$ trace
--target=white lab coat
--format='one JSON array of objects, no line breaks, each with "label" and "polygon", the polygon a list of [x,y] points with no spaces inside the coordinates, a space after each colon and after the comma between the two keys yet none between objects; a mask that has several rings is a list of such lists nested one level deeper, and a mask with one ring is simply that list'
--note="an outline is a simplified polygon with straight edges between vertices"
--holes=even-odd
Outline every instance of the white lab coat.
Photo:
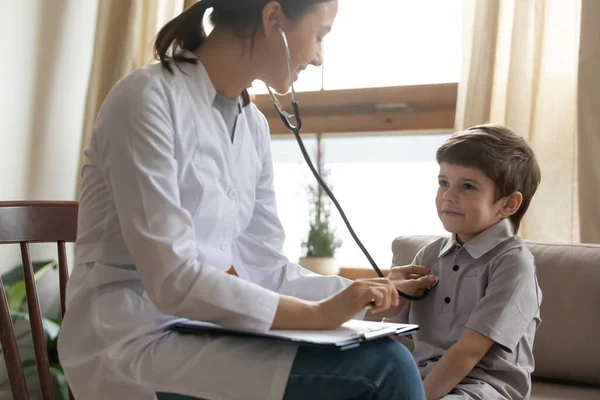
[{"label": "white lab coat", "polygon": [[[93,400],[107,399],[150,400],[156,391],[173,392],[209,399],[281,399],[296,351],[296,345],[241,338],[176,334],[165,329],[182,318],[207,321],[238,328],[269,330],[281,293],[311,300],[323,299],[343,289],[349,282],[339,277],[320,277],[288,261],[282,253],[284,234],[276,209],[269,131],[266,120],[253,104],[244,108],[237,120],[233,144],[220,113],[211,106],[216,92],[203,65],[184,64],[172,75],[156,64],[134,72],[120,81],[110,92],[98,116],[91,140],[85,153],[74,269],[68,285],[67,310],[59,340],[59,356],[76,399]],[[233,264],[240,278],[225,273]]]}]

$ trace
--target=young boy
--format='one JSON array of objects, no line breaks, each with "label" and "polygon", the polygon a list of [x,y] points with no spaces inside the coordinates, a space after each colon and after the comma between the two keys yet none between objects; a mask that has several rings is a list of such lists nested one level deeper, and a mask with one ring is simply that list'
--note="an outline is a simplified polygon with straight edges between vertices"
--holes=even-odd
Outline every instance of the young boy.
[{"label": "young boy", "polygon": [[[413,263],[425,267],[440,279],[425,299],[407,303],[392,321],[419,324],[421,328],[413,337],[415,347],[413,353],[423,378],[427,399],[529,399],[534,362],[532,352],[535,331],[540,322],[541,292],[537,283],[533,256],[517,233],[522,219],[540,182],[541,173],[533,152],[522,138],[505,127],[494,125],[481,125],[454,134],[438,149],[436,157],[440,167],[436,208],[444,227],[453,236],[431,242],[419,251]],[[394,267],[389,278],[396,282],[413,277],[414,267]]]}]

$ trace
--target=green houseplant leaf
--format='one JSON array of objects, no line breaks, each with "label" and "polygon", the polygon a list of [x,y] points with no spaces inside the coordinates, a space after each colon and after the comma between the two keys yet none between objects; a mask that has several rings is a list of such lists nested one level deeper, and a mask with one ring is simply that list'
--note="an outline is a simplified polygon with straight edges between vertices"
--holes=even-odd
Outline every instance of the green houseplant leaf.
[{"label": "green houseplant leaf", "polygon": [[[23,276],[22,266],[16,266],[9,272],[3,276],[3,281],[7,295],[7,300],[13,321],[20,320],[24,320],[30,323],[28,313],[21,311],[23,305],[26,297],[24,280],[14,281],[15,276]],[[52,339],[56,338],[60,327],[60,319],[50,319],[42,317],[42,322],[43,328],[47,336]],[[48,271],[56,267],[55,261],[34,262],[34,278],[36,281],[42,277]],[[16,336],[17,342],[30,335],[30,331],[25,331]],[[9,276],[8,282],[12,282],[12,287],[8,288],[4,276]],[[20,270],[21,274],[15,274],[15,270]],[[4,351],[0,349],[0,355]]]},{"label": "green houseplant leaf", "polygon": [[[62,368],[59,361],[57,349],[57,341],[61,323],[60,318],[50,318],[42,317],[42,324],[46,339],[46,343],[50,367],[50,371],[57,384],[57,388],[62,399],[69,400],[69,395],[68,384]],[[9,272],[3,276],[3,281],[7,294],[12,320],[24,320],[30,323],[30,318],[27,312],[22,311],[26,298],[23,269],[22,265],[17,265]],[[46,273],[56,267],[56,262],[52,261],[33,262],[34,278],[37,281]],[[37,367],[34,359],[27,359],[22,362],[24,373],[26,378],[37,374]],[[30,331],[25,331],[17,336],[17,342],[30,335]],[[7,377],[0,384],[0,388],[5,388],[9,382]],[[22,343],[20,347],[25,347]]]},{"label": "green houseplant leaf", "polygon": [[[9,288],[16,283],[24,280],[24,273],[22,264],[18,264],[20,265],[16,265],[7,272],[2,275],[2,279],[4,283],[5,288]],[[34,273],[38,272],[42,268],[51,263],[56,266],[55,261],[51,260],[46,260],[44,261],[37,261],[32,263],[33,265]]]},{"label": "green houseplant leaf", "polygon": [[54,365],[49,368],[51,373],[55,378],[58,385],[58,389],[63,400],[69,400],[69,390],[68,383],[61,366],[59,365]]},{"label": "green houseplant leaf", "polygon": [[[33,376],[37,373],[37,369],[36,364],[34,359],[27,359],[22,362],[22,365],[25,378],[27,378]],[[7,376],[0,384],[0,389],[3,390],[7,388],[8,388],[9,382],[9,380]]]},{"label": "green houseplant leaf", "polygon": [[9,309],[16,310],[20,309],[26,297],[26,289],[24,281],[21,281],[16,283],[10,287],[7,292],[7,298]]},{"label": "green houseplant leaf", "polygon": [[[50,365],[50,372],[55,379],[58,387],[57,388],[59,392],[62,399],[67,400],[69,399],[69,390],[68,383],[61,366],[59,365]],[[37,375],[37,366],[34,359],[27,359],[22,362],[24,375],[26,379],[33,376]],[[0,384],[0,389],[4,390],[8,388],[9,382],[8,378],[5,378]]]},{"label": "green houseplant leaf", "polygon": [[[7,294],[8,305],[11,310],[20,310],[23,303],[24,303],[26,296],[26,290],[23,275],[23,266],[17,266],[16,268],[20,274],[16,274],[12,271],[6,275],[10,275],[7,282],[3,276],[3,280]],[[34,278],[36,281],[41,278],[44,274],[57,267],[55,261],[47,261],[45,262],[34,263]],[[14,277],[21,276],[21,280],[14,281]]]},{"label": "green houseplant leaf", "polygon": [[[319,185],[315,184],[308,187],[308,191],[310,206],[310,219],[309,230],[306,241],[302,242],[302,246],[306,257],[333,258],[337,249],[341,247],[342,241],[337,237],[330,218],[330,201],[327,195]],[[329,173],[321,166],[319,166],[320,174],[325,181]]]},{"label": "green houseplant leaf", "polygon": [[[60,325],[48,318],[42,317],[42,323],[43,329],[46,335],[49,340],[53,340],[57,338],[60,330]],[[20,319],[25,321],[30,322],[30,317],[28,313],[19,311],[11,310],[11,316],[16,320]]]}]

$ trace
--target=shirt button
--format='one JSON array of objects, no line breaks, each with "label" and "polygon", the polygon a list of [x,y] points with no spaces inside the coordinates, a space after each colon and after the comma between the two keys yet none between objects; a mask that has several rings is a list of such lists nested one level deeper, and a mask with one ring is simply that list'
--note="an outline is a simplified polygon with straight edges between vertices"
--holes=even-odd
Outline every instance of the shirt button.
[{"label": "shirt button", "polygon": [[230,199],[235,200],[236,198],[237,192],[235,188],[232,188],[228,190],[228,195]]},{"label": "shirt button", "polygon": [[459,266],[458,265],[454,265],[453,267],[453,271],[458,271],[459,270]]},{"label": "shirt button", "polygon": [[229,243],[227,241],[223,241],[220,246],[223,251],[226,251],[229,247]]},{"label": "shirt button", "polygon": [[450,303],[451,299],[449,297],[445,297],[444,301],[446,304]]}]

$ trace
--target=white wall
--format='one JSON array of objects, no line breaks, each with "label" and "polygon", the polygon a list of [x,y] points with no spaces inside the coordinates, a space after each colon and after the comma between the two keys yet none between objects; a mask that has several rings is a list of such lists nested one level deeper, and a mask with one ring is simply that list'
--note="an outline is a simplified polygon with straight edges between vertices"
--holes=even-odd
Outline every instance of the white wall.
[{"label": "white wall", "polygon": [[[0,200],[74,200],[85,101],[92,57],[98,0],[0,0],[0,53],[3,59],[0,68]],[[53,274],[48,274],[38,284],[43,312],[56,311],[58,306],[57,289],[58,278]],[[0,246],[0,274],[21,261],[18,246]],[[57,259],[55,246],[32,246],[32,258],[37,259]],[[40,398],[37,381],[34,377],[29,380],[32,398]],[[4,363],[0,361],[0,379],[6,376]],[[11,398],[10,394],[5,391],[0,394],[1,399]],[[19,324],[16,331],[28,329],[27,324]],[[21,356],[31,357],[26,350]]]},{"label": "white wall", "polygon": [[[74,200],[84,108],[92,56],[97,7],[97,0],[18,0],[20,1],[0,1],[0,52],[3,58],[0,68],[0,119],[0,200]],[[0,273],[21,260],[16,247],[0,246]],[[32,249],[34,258],[56,257],[54,252],[43,248]]]}]

